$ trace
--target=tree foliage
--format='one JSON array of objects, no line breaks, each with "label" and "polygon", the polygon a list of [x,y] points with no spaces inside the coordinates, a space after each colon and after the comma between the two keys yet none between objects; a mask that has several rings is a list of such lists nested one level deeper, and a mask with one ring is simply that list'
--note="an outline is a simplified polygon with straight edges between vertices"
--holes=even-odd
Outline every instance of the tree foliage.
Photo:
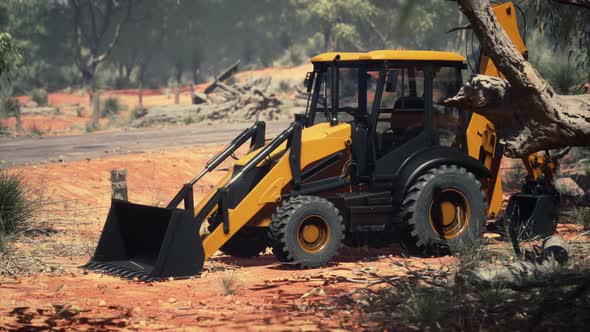
[{"label": "tree foliage", "polygon": [[22,56],[20,50],[15,46],[11,35],[7,33],[0,33],[0,77],[8,76],[17,68],[21,66],[22,62]]},{"label": "tree foliage", "polygon": [[[147,87],[160,87],[171,83],[176,84],[198,83],[207,80],[224,68],[240,59],[242,69],[279,65],[294,65],[308,61],[309,57],[327,50],[364,51],[375,49],[426,49],[464,51],[465,37],[461,32],[448,34],[448,30],[467,23],[454,2],[439,0],[410,1],[406,0],[264,0],[255,1],[221,0],[134,0],[128,19],[123,22],[129,0],[71,0],[5,0],[0,5],[0,31],[11,33],[16,47],[22,50],[23,67],[14,83],[14,93],[28,93],[36,87],[52,91],[66,87],[82,85],[85,73],[96,67],[92,82],[98,87],[128,88],[138,86],[140,81]],[[542,38],[555,46],[559,40],[574,51],[570,61],[576,64],[583,58],[587,61],[587,33],[588,11],[566,8],[555,1],[520,0],[534,29],[545,32]],[[76,30],[72,29],[75,4],[80,4],[80,51],[73,52],[77,43]],[[109,47],[121,22],[118,41],[106,58],[101,57]],[[106,20],[109,4],[113,6],[110,19]]]},{"label": "tree foliage", "polygon": [[[565,49],[569,51],[569,57],[577,65],[578,70],[587,72],[590,65],[590,9],[586,9],[575,6],[561,5],[557,1],[537,0],[525,0],[523,4],[531,16],[534,20],[533,22],[539,34],[548,36],[553,42],[554,50]],[[590,79],[590,74],[587,74],[587,79]]]}]

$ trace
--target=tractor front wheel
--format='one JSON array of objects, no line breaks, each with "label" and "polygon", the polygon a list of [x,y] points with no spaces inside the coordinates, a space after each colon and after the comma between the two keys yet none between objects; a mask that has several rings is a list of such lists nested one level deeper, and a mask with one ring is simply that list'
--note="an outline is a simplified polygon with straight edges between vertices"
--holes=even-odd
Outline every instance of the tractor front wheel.
[{"label": "tractor front wheel", "polygon": [[330,202],[322,198],[313,196],[298,196],[290,199],[277,209],[273,215],[269,231],[274,254],[280,261],[291,263],[299,267],[316,267],[325,265],[335,257],[342,245],[345,227],[341,216],[337,208]]}]

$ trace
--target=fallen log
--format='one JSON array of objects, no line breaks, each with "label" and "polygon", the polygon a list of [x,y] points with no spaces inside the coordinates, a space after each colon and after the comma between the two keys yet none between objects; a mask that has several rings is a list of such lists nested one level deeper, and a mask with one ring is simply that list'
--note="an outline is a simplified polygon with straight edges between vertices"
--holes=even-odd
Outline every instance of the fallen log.
[{"label": "fallen log", "polygon": [[230,78],[235,72],[237,72],[240,62],[239,58],[236,62],[226,69],[219,75],[218,75],[212,83],[207,86],[203,92],[206,94],[210,94],[218,85],[218,83],[223,82]]}]

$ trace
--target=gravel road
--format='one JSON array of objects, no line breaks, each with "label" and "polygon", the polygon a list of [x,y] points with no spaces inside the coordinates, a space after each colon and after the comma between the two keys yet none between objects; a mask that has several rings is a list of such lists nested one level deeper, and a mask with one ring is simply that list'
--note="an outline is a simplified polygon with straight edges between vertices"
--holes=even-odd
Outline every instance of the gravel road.
[{"label": "gravel road", "polygon": [[[130,129],[119,131],[99,132],[91,134],[40,138],[30,138],[4,139],[0,141],[0,168],[16,165],[36,164],[50,162],[69,161],[108,156],[114,154],[124,154],[200,145],[227,143],[250,125],[248,122],[238,124],[216,125],[206,125],[196,124],[184,127],[164,128]],[[266,138],[271,137],[277,134],[288,126],[290,122],[269,122],[266,129]]]}]

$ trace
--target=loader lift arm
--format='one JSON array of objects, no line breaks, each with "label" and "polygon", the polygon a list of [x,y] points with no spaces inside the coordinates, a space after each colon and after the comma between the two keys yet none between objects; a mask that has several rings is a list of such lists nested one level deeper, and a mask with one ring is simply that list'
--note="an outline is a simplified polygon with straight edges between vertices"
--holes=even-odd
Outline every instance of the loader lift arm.
[{"label": "loader lift arm", "polygon": [[265,135],[265,122],[261,121],[257,121],[253,126],[245,130],[235,138],[224,148],[220,151],[212,158],[207,162],[205,168],[181,189],[169,203],[165,208],[176,208],[184,200],[184,208],[187,210],[194,210],[193,187],[198,181],[208,173],[215,169],[245,143],[251,139],[250,150],[258,149],[264,145]]}]

